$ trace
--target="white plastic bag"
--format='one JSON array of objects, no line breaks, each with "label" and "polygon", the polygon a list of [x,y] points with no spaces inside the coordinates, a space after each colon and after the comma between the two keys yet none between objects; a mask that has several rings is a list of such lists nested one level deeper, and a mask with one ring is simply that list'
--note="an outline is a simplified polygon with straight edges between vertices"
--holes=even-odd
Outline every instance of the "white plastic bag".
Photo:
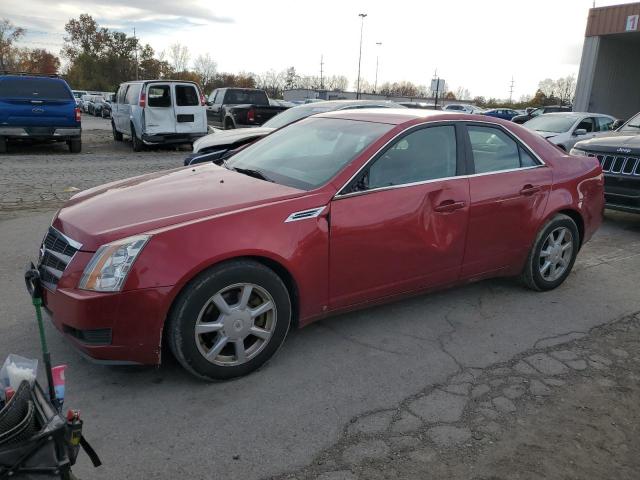
[{"label": "white plastic bag", "polygon": [[7,387],[13,387],[16,391],[20,384],[23,380],[27,380],[33,387],[37,374],[38,360],[34,359],[30,359],[14,354],[9,354],[0,370],[0,385],[3,391]]}]

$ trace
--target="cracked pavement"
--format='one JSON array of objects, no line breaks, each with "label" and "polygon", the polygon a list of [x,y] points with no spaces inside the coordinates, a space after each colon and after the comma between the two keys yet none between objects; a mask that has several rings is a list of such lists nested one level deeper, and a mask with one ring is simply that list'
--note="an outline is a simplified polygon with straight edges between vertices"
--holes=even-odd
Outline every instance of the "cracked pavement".
[{"label": "cracked pavement", "polygon": [[[547,424],[526,423],[534,411],[586,388],[604,379],[637,393],[605,360],[619,362],[612,350],[595,348],[596,361],[583,353],[582,342],[591,342],[594,327],[626,319],[640,310],[640,216],[608,212],[603,227],[579,255],[574,271],[562,287],[547,293],[532,292],[505,278],[486,281],[327,319],[291,333],[278,355],[264,368],[247,377],[224,383],[203,383],[188,376],[168,355],[162,368],[104,367],[86,361],[47,323],[47,332],[54,363],[68,363],[67,406],[81,409],[86,422],[85,433],[104,460],[104,466],[94,472],[83,455],[75,471],[80,478],[241,478],[246,479],[275,478],[415,478],[395,460],[400,459],[419,471],[465,473],[462,478],[474,478],[467,469],[477,450],[508,440],[522,430],[522,420],[531,432]],[[37,209],[19,208],[0,218],[0,355],[15,353],[36,358],[40,356],[33,311],[21,280],[24,265],[35,258],[39,244],[57,205],[43,203]],[[141,158],[123,150],[117,167],[105,163],[105,175],[82,168],[72,172],[78,183],[87,186],[130,174],[141,160],[159,168],[173,168],[181,152],[144,152]],[[47,184],[48,169],[35,168],[51,159],[33,154],[28,177],[36,184]],[[620,365],[638,373],[635,350],[619,334],[612,346],[630,354]],[[489,472],[512,464],[488,453],[494,459],[477,478],[490,478]],[[575,349],[577,358],[557,358],[549,353]],[[589,362],[606,367],[617,375],[604,375]],[[529,381],[498,384],[497,380],[512,377]],[[530,472],[541,471],[538,462],[530,464]],[[564,385],[546,382],[558,378]]]}]

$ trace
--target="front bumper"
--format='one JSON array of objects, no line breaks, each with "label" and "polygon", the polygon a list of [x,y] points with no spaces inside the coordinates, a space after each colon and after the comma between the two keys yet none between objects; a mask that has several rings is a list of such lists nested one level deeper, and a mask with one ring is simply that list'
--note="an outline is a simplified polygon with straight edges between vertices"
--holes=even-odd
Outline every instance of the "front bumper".
[{"label": "front bumper", "polygon": [[142,139],[143,143],[150,145],[173,144],[180,144],[191,143],[199,138],[208,134],[208,132],[197,132],[195,133],[178,133],[156,134],[143,134]]},{"label": "front bumper", "polygon": [[52,322],[71,344],[87,357],[100,363],[117,364],[159,364],[161,359],[162,330],[170,301],[171,287],[154,288],[112,293],[95,292],[68,288],[42,289],[43,305]]},{"label": "front bumper", "polygon": [[616,210],[634,213],[640,213],[640,175],[636,178],[610,175],[605,175],[605,200],[606,208]]}]

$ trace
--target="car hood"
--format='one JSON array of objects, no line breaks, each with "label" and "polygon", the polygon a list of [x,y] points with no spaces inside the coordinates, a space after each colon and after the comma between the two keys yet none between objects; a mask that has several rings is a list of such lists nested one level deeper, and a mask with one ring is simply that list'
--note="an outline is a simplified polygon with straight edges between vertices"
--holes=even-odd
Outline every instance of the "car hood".
[{"label": "car hood", "polygon": [[209,134],[200,138],[193,143],[193,152],[196,153],[206,148],[219,147],[231,145],[244,140],[251,138],[264,136],[272,132],[275,129],[267,127],[257,127],[255,128],[245,128],[229,130],[215,130],[214,133]]},{"label": "car hood", "polygon": [[261,180],[211,164],[204,164],[199,166],[183,168],[149,174],[100,186],[81,192],[70,199],[54,218],[53,226],[66,235],[82,244],[85,251],[94,251],[100,246],[114,240],[185,222],[235,211],[305,195],[305,191]]},{"label": "car hood", "polygon": [[616,152],[620,148],[624,149],[624,153],[629,153],[640,154],[640,134],[633,135],[628,132],[612,132],[606,136],[602,136],[588,140],[579,141],[575,146],[575,148],[581,148],[589,150],[593,150],[607,152]]}]

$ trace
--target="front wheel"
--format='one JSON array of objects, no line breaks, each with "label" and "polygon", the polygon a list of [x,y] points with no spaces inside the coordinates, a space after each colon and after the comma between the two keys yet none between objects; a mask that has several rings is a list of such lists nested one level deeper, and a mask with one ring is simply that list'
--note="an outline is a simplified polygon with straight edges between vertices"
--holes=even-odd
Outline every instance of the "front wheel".
[{"label": "front wheel", "polygon": [[521,277],[525,285],[533,290],[542,291],[554,289],[564,282],[570,273],[575,261],[580,245],[580,238],[578,229],[574,220],[564,214],[558,214],[547,223],[538,234],[531,250]]},{"label": "front wheel", "polygon": [[262,264],[251,260],[239,260],[225,263],[207,270],[191,281],[179,296],[170,313],[167,328],[168,341],[174,355],[184,368],[200,378],[222,380],[245,375],[260,367],[274,355],[285,339],[291,322],[291,305],[289,293],[281,278],[273,271]]}]

